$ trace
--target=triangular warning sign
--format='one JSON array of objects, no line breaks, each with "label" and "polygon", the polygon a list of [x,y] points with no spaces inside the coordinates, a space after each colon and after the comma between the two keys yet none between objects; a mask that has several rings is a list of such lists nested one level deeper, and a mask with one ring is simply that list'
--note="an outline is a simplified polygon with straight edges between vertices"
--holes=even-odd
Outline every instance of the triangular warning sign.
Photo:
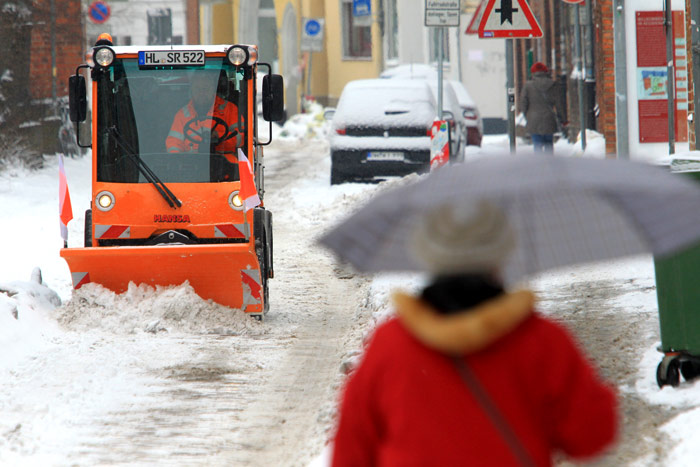
[{"label": "triangular warning sign", "polygon": [[543,33],[526,0],[489,0],[484,10],[482,18],[478,28],[478,34],[480,38],[523,38],[542,37]]},{"label": "triangular warning sign", "polygon": [[489,0],[481,0],[478,5],[464,33],[468,35],[471,34],[478,34],[478,28],[480,23],[483,16],[484,8],[488,1]]}]

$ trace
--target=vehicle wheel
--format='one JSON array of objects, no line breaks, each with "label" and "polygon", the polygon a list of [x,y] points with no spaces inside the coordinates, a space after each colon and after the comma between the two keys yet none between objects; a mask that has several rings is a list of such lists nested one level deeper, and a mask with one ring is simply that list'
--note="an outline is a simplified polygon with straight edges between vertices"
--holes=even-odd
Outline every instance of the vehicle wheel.
[{"label": "vehicle wheel", "polygon": [[87,209],[85,213],[84,241],[84,247],[92,247],[92,222],[91,209]]},{"label": "vehicle wheel", "polygon": [[686,381],[690,381],[694,379],[700,375],[700,363],[695,361],[687,360],[680,363],[680,372]]},{"label": "vehicle wheel", "polygon": [[656,375],[657,385],[661,388],[665,385],[669,385],[676,388],[680,383],[680,364],[675,357],[667,358],[669,357],[664,357],[657,367]]}]

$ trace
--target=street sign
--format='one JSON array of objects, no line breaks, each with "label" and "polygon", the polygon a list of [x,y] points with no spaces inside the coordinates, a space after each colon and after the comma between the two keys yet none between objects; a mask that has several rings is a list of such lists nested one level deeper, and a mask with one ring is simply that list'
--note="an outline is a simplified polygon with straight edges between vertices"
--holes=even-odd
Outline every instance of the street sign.
[{"label": "street sign", "polygon": [[371,26],[372,20],[371,0],[353,0],[352,8],[353,22],[353,26]]},{"label": "street sign", "polygon": [[352,8],[353,16],[357,17],[362,16],[371,16],[371,0],[353,0],[353,6]]},{"label": "street sign", "polygon": [[460,4],[459,0],[425,0],[425,26],[432,27],[448,27],[459,26],[460,20]]},{"label": "street sign", "polygon": [[310,52],[319,52],[323,50],[323,40],[324,18],[303,18],[302,34],[300,48],[301,51]]},{"label": "street sign", "polygon": [[102,1],[96,1],[89,5],[88,10],[88,15],[94,23],[101,24],[105,22],[109,19],[111,11],[109,5]]},{"label": "street sign", "polygon": [[468,35],[473,34],[478,34],[478,28],[482,19],[485,8],[486,3],[488,3],[488,0],[481,0],[476,9],[464,33]]},{"label": "street sign", "polygon": [[479,38],[527,38],[542,37],[543,33],[526,0],[488,0],[478,30]]}]

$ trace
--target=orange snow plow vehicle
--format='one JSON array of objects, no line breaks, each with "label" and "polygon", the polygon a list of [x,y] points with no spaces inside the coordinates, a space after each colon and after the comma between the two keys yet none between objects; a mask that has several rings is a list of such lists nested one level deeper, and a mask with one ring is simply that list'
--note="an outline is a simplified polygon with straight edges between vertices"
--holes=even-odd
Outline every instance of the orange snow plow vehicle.
[{"label": "orange snow plow vehicle", "polygon": [[[154,286],[178,285],[188,281],[200,297],[261,317],[268,309],[268,281],[273,275],[272,214],[264,207],[263,146],[271,142],[271,122],[283,119],[283,84],[281,75],[271,74],[270,66],[257,60],[257,47],[248,45],[113,46],[109,37],[98,40],[87,63],[79,66],[69,82],[71,121],[86,122],[88,99],[91,103],[91,144],[77,140],[81,147],[92,147],[92,199],[85,217],[84,248],[63,248],[60,255],[68,262],[75,290],[92,281],[118,293],[125,291],[130,282]],[[269,138],[261,143],[258,136],[257,75],[259,65],[269,70],[262,80],[262,114],[269,123]],[[91,99],[87,97],[86,79],[81,70],[90,71]]]}]

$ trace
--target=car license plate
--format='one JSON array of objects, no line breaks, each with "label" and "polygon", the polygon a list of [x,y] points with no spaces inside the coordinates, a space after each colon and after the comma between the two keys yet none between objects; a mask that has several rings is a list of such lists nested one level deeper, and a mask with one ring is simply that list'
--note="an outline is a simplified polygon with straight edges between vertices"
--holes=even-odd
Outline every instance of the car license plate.
[{"label": "car license plate", "polygon": [[201,50],[171,50],[167,51],[138,51],[138,62],[140,66],[158,66],[162,65],[175,66],[205,65],[205,53]]},{"label": "car license plate", "polygon": [[395,151],[374,151],[372,152],[368,152],[367,157],[368,161],[404,161],[404,153]]}]

